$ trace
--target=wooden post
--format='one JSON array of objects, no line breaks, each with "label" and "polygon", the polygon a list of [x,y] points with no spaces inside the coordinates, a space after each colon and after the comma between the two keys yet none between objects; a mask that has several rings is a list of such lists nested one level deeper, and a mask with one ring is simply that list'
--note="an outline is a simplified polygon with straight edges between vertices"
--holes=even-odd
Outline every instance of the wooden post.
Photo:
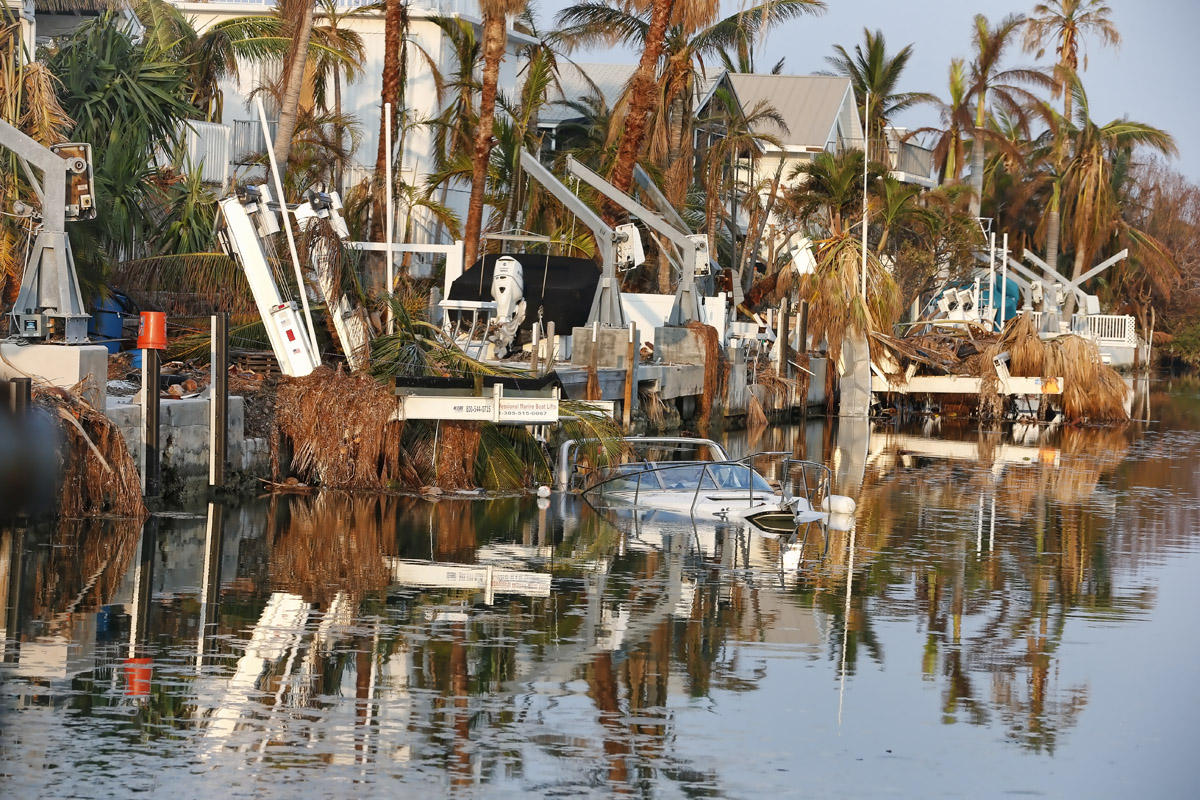
[{"label": "wooden post", "polygon": [[802,354],[807,354],[807,333],[808,323],[809,305],[807,300],[801,300],[800,307],[798,324],[799,344],[798,351]]},{"label": "wooden post", "polygon": [[9,396],[10,410],[14,417],[21,419],[28,413],[31,403],[32,379],[27,377],[9,379]]},{"label": "wooden post", "polygon": [[637,337],[637,327],[632,321],[629,325],[629,336],[627,345],[626,362],[625,389],[623,408],[623,427],[628,431],[631,426],[631,420],[633,400],[636,394],[636,369],[638,356]]},{"label": "wooden post", "polygon": [[160,366],[160,350],[145,347],[142,351],[142,403],[143,407],[142,424],[143,450],[142,475],[142,486],[144,495],[149,497],[158,496],[160,489],[160,454],[159,447],[160,411],[159,388]]},{"label": "wooden post", "polygon": [[546,354],[544,363],[546,372],[550,371],[553,367],[556,356],[555,351],[556,344],[555,331],[555,324],[553,320],[547,324],[545,342]]},{"label": "wooden post", "polygon": [[226,472],[228,441],[228,313],[222,312],[211,316],[210,400],[209,404],[210,433],[209,488],[222,487],[226,484]]},{"label": "wooden post", "polygon": [[788,377],[789,371],[788,357],[789,343],[789,313],[786,299],[781,304],[779,314],[779,324],[777,334],[777,340],[780,347],[778,373],[779,377],[784,378]]},{"label": "wooden post", "polygon": [[541,327],[540,322],[536,322],[532,325],[531,332],[531,360],[530,369],[532,373],[537,374],[539,365],[540,349],[541,344],[539,335]]}]

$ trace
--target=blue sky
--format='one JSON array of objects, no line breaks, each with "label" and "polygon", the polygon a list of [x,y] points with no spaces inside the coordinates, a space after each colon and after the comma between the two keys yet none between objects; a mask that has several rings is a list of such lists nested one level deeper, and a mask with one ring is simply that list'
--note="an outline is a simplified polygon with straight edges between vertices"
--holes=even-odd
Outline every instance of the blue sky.
[{"label": "blue sky", "polygon": [[[1096,41],[1087,41],[1088,66],[1083,76],[1095,120],[1102,123],[1124,116],[1162,128],[1175,136],[1181,154],[1172,164],[1194,181],[1200,182],[1200,109],[1194,83],[1200,75],[1200,0],[1108,0],[1114,21],[1124,38],[1119,49],[1101,47]],[[912,42],[915,52],[904,77],[906,91],[929,91],[944,97],[949,62],[954,56],[969,58],[971,21],[975,13],[983,13],[995,21],[1012,12],[1029,12],[1035,3],[994,0],[828,0],[825,14],[785,24],[769,37],[759,55],[760,68],[767,69],[781,57],[785,58],[785,73],[806,74],[821,70],[835,43],[850,49],[862,40],[863,26],[882,29],[893,52]],[[576,53],[575,59],[586,62],[632,63],[637,57],[629,51],[608,49]],[[937,122],[932,109],[920,109],[905,115],[896,122],[914,128]],[[547,26],[554,13],[571,3],[564,0],[540,0],[539,15]],[[1035,56],[1014,49],[1012,65],[1029,65]],[[736,11],[738,4],[725,2],[725,13]]]}]

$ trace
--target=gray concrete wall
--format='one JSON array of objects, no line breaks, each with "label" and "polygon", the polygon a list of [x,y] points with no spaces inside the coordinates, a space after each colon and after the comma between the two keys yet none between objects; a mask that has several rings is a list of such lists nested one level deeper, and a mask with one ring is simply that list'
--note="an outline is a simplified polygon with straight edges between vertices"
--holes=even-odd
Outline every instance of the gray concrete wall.
[{"label": "gray concrete wall", "polygon": [[[207,485],[209,462],[209,402],[207,398],[160,400],[160,454],[165,490],[188,494],[203,490]],[[254,477],[264,477],[269,474],[270,462],[269,445],[265,439],[244,437],[244,397],[229,397],[228,412],[228,469]],[[121,431],[140,469],[143,453],[141,426],[143,409],[136,396],[129,398],[110,398],[105,412]]]},{"label": "gray concrete wall", "polygon": [[38,378],[60,388],[71,388],[83,381],[82,393],[87,402],[97,408],[103,408],[108,372],[108,351],[101,345],[20,344],[13,341],[0,342],[0,378],[7,379],[34,376],[36,385]]},{"label": "gray concrete wall", "polygon": [[[597,345],[600,349],[597,355],[597,367],[625,369],[628,349],[629,333],[628,328],[599,327],[596,331]],[[572,365],[586,369],[591,363],[593,345],[592,338],[592,329],[588,327],[577,327],[572,332],[573,345],[571,356]],[[635,357],[640,361],[639,348],[635,348]]]}]

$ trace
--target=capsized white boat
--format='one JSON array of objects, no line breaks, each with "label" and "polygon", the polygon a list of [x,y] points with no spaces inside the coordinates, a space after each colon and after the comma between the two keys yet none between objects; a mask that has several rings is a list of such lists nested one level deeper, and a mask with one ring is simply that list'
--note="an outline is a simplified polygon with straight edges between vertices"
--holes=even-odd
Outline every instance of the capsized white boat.
[{"label": "capsized white boat", "polygon": [[[689,517],[744,520],[766,531],[791,532],[800,524],[824,519],[826,514],[813,507],[819,497],[826,505],[829,500],[829,471],[824,465],[785,458],[786,482],[801,489],[794,494],[785,486],[774,485],[751,467],[750,462],[761,454],[731,461],[721,446],[711,440],[686,437],[630,437],[624,441],[641,460],[618,465],[595,475],[583,492],[587,499],[605,504],[660,510]],[[561,484],[571,484],[563,465],[574,462],[572,457],[580,442],[567,442],[560,450]],[[789,478],[796,470],[803,476],[797,485]],[[687,460],[678,459],[683,454],[690,456]]]}]

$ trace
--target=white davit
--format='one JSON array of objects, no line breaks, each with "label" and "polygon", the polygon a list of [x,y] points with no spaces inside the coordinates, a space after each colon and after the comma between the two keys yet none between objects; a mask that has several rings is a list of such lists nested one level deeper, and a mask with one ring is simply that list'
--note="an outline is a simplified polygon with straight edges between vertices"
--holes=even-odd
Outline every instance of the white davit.
[{"label": "white davit", "polygon": [[311,338],[293,301],[284,301],[280,293],[254,223],[247,208],[235,194],[218,201],[225,223],[221,238],[229,255],[235,259],[243,269],[263,322],[269,340],[283,374],[292,377],[301,377],[311,374],[320,363],[320,357],[312,351]]}]

